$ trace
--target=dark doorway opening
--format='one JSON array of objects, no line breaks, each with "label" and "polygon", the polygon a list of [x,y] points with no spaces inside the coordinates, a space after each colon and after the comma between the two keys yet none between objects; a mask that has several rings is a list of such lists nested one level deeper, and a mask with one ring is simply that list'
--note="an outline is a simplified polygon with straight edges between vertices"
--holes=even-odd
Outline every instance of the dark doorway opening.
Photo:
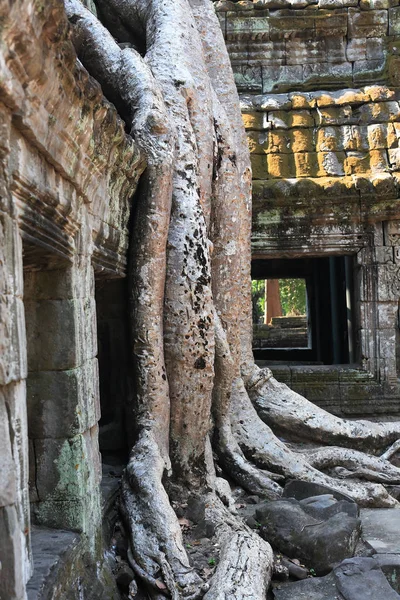
[{"label": "dark doorway opening", "polygon": [[99,375],[101,416],[99,423],[99,445],[103,463],[110,465],[126,464],[129,450],[130,407],[132,403],[133,389],[133,380],[129,331],[127,279],[98,279],[95,290],[97,322]]},{"label": "dark doorway opening", "polygon": [[[267,321],[265,325],[270,331],[275,342],[261,340],[260,324],[256,322],[253,309],[254,344],[253,349],[256,360],[287,362],[303,362],[329,365],[355,363],[359,358],[355,355],[354,332],[354,286],[353,282],[354,256],[330,256],[332,257],[291,259],[256,259],[252,261],[252,270],[253,290],[259,285],[255,282],[278,281],[282,300],[282,286],[292,282],[290,294],[298,296],[296,302],[292,302],[292,314],[286,314],[282,307],[282,316],[270,317],[265,309],[264,314]],[[305,301],[301,296],[299,290],[305,288]],[[266,283],[265,290],[269,287]]]}]

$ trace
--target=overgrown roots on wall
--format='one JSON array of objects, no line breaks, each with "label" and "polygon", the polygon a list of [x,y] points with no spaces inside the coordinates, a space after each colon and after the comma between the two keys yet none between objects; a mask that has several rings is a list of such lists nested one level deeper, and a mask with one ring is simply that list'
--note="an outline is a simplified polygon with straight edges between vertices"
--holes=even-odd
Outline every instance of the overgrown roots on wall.
[{"label": "overgrown roots on wall", "polygon": [[[231,68],[211,0],[97,0],[97,17],[76,0],[65,1],[79,58],[119,109],[148,162],[136,203],[131,249],[131,318],[136,377],[135,423],[133,447],[123,483],[123,512],[130,531],[130,563],[154,597],[191,598],[265,598],[272,568],[271,547],[241,522],[230,509],[227,482],[215,475],[214,461],[243,488],[266,498],[278,498],[285,480],[293,478],[322,483],[347,493],[364,506],[394,506],[396,502],[382,484],[400,482],[400,471],[389,462],[391,450],[381,459],[377,455],[400,437],[400,423],[385,424],[343,421],[326,413],[272,378],[270,371],[260,370],[253,364],[250,281],[251,181],[248,152]],[[206,585],[190,566],[183,544],[179,523],[169,501],[184,501],[190,498],[201,504],[204,517],[212,523],[221,547],[220,561],[213,577]],[[288,439],[315,441],[312,449],[297,451],[276,437],[278,433]]]}]

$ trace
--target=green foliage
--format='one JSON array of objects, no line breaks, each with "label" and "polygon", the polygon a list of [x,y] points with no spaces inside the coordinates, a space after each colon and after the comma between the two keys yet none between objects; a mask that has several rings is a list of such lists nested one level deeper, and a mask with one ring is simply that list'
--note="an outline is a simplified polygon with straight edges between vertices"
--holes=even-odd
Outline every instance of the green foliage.
[{"label": "green foliage", "polygon": [[252,313],[253,323],[262,323],[264,318],[265,310],[265,280],[252,280]]},{"label": "green foliage", "polygon": [[[297,278],[279,279],[280,296],[283,316],[301,316],[307,314],[306,283],[304,279]],[[265,312],[265,280],[252,280],[252,309],[253,323],[263,323]]]},{"label": "green foliage", "polygon": [[280,293],[283,315],[286,316],[297,316],[306,315],[306,283],[304,279],[294,278],[290,279],[280,279]]}]

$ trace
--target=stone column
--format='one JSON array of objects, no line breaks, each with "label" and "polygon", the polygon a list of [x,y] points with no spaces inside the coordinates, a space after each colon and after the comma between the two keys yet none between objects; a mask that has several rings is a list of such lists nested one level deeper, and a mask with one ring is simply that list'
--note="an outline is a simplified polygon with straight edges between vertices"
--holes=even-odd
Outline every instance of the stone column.
[{"label": "stone column", "polygon": [[0,598],[10,600],[23,600],[25,596],[25,584],[31,573],[28,486],[28,448],[25,387],[26,369],[26,349],[24,315],[22,299],[23,284],[22,269],[22,246],[16,222],[7,213],[2,211],[0,206],[0,566]]},{"label": "stone column", "polygon": [[101,466],[98,445],[98,422],[100,415],[97,356],[97,342],[93,271],[87,257],[77,255],[74,264],[64,269],[26,272],[24,300],[27,328],[28,362],[29,371],[27,385],[29,435],[32,460],[31,478],[31,502],[33,517],[36,523],[50,527],[72,529],[86,533],[92,541],[100,520],[100,492]]}]

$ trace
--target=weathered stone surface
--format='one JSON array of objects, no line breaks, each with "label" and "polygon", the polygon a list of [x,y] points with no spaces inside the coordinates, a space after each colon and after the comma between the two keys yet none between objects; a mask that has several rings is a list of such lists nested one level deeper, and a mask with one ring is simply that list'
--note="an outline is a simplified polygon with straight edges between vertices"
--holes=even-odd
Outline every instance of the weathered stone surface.
[{"label": "weathered stone surface", "polygon": [[15,506],[8,506],[0,508],[0,561],[2,574],[0,577],[0,597],[5,600],[10,599],[22,600],[25,594],[24,590],[25,574],[26,565],[22,559],[23,555],[23,551],[22,534],[16,508]]},{"label": "weathered stone surface", "polygon": [[337,591],[347,600],[375,600],[379,597],[383,597],[388,600],[400,600],[399,594],[391,587],[379,566],[373,558],[361,557],[345,560],[340,566],[335,568],[334,573]]},{"label": "weathered stone surface", "polygon": [[349,556],[353,556],[361,531],[360,521],[355,517],[351,517],[347,514],[340,512],[330,516],[322,510],[312,516],[306,513],[307,507],[293,499],[270,502],[256,511],[256,518],[261,523],[260,534],[271,543],[274,548],[290,557],[297,558],[303,561],[306,565],[315,569],[316,573],[322,575],[327,573],[337,564]]}]

